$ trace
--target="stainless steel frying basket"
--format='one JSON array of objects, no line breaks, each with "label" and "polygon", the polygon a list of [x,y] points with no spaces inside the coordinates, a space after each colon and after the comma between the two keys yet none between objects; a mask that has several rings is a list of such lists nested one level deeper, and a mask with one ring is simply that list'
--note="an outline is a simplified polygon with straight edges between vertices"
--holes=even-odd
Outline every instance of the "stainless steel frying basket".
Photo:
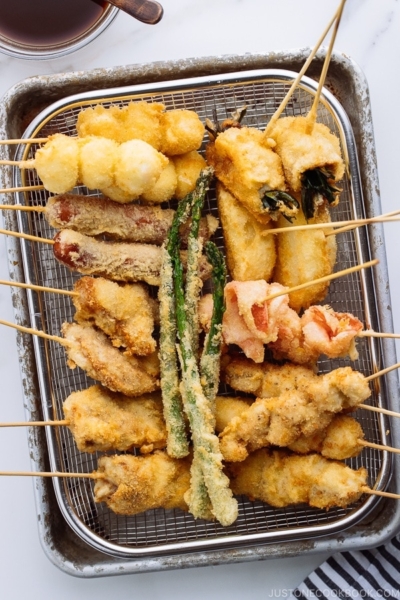
[{"label": "stainless steel frying basket", "polygon": [[[225,549],[316,538],[339,533],[364,521],[379,504],[377,497],[363,496],[359,502],[345,509],[317,510],[303,505],[279,509],[243,498],[239,499],[239,518],[232,526],[225,528],[216,523],[202,521],[180,511],[153,510],[131,517],[117,516],[104,506],[93,502],[92,481],[83,479],[54,479],[54,487],[60,510],[74,532],[91,547],[117,558],[153,557]],[[165,103],[166,109],[181,108],[195,110],[201,119],[222,120],[244,105],[248,106],[243,124],[263,129],[283,98],[296,74],[289,71],[270,69],[247,71],[167,82],[136,85],[73,95],[54,103],[38,115],[25,131],[24,137],[44,137],[56,133],[76,135],[76,120],[80,109],[98,104],[122,106],[133,100]],[[34,338],[34,348],[44,419],[63,419],[62,404],[71,392],[86,388],[93,383],[80,369],[71,370],[67,367],[65,353],[62,345]],[[318,121],[326,124],[340,138],[347,169],[343,182],[340,204],[330,212],[333,221],[366,216],[355,143],[349,119],[336,98],[325,89],[318,110]],[[367,326],[379,331],[380,322],[376,298],[376,276],[369,270],[347,275],[331,282],[327,301],[336,311],[353,313]],[[71,289],[78,276],[56,262],[50,245],[22,240],[21,244],[25,282],[57,288]],[[66,427],[46,429],[50,464],[53,471],[90,472],[96,469],[98,456],[78,452],[71,434]],[[27,292],[31,326],[59,336],[62,323],[73,320],[73,307],[70,298],[56,294]],[[337,235],[338,253],[336,271],[353,266],[371,259],[369,231],[363,227]],[[368,469],[370,486],[382,490],[389,484],[391,463],[388,453],[366,447],[359,457],[347,461],[352,468],[363,466]],[[367,376],[386,364],[381,342],[362,337],[357,344],[359,359],[351,365]],[[387,443],[387,424],[383,415],[359,409],[356,414],[369,441],[383,444]],[[310,108],[317,84],[305,77],[286,108],[285,115],[305,115]],[[41,213],[19,213],[18,230],[45,238],[53,238],[54,232]],[[16,193],[15,202],[23,205],[45,206],[49,192],[38,190]],[[386,387],[377,379],[372,385],[371,404],[388,407]],[[17,168],[14,172],[14,186],[41,184],[34,170],[20,172]],[[321,373],[350,364],[347,359],[321,359],[318,365]],[[38,144],[20,145],[16,159],[33,157]],[[218,215],[212,188],[208,195],[206,211]],[[80,187],[75,192],[95,195],[96,191]],[[222,234],[219,228],[214,239],[223,248]]]}]

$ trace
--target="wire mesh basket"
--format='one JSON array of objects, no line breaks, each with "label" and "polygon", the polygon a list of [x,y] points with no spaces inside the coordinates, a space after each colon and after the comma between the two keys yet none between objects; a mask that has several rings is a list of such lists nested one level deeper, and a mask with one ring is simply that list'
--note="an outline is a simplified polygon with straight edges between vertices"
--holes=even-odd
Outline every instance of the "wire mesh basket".
[{"label": "wire mesh basket", "polygon": [[[128,517],[115,515],[103,505],[94,503],[91,481],[83,479],[55,479],[54,486],[60,509],[73,531],[91,546],[114,557],[150,556],[271,542],[319,537],[342,531],[366,518],[379,501],[373,497],[362,497],[355,505],[323,511],[304,505],[278,509],[244,497],[239,498],[239,518],[229,527],[196,519],[183,511],[159,509]],[[46,137],[57,132],[76,136],[76,120],[81,109],[98,104],[122,106],[132,101],[162,102],[167,109],[182,108],[196,111],[203,122],[208,119],[221,121],[246,104],[247,110],[242,124],[263,129],[287,92],[295,74],[288,71],[264,70],[156,84],[125,87],[77,95],[58,102],[43,111],[25,131],[24,137]],[[341,202],[331,212],[332,221],[364,217],[365,213],[356,151],[351,125],[342,107],[332,94],[325,89],[318,108],[318,121],[326,124],[340,139],[347,172],[341,184]],[[74,391],[85,389],[94,383],[83,371],[68,369],[64,348],[57,343],[35,338],[34,343],[44,418],[63,419],[62,403]],[[375,298],[375,283],[372,271],[360,271],[331,281],[326,303],[338,312],[351,312],[363,322],[364,326],[379,330],[379,320]],[[56,288],[71,289],[78,277],[56,261],[51,246],[22,240],[25,282]],[[27,292],[31,325],[52,335],[59,335],[62,323],[73,321],[74,311],[71,298],[59,294]],[[96,469],[98,454],[80,454],[67,427],[46,430],[51,469],[74,472],[90,472]],[[337,236],[337,271],[371,259],[368,231],[356,229]],[[370,487],[385,488],[390,478],[390,459],[387,453],[366,447],[359,457],[347,461],[352,468],[367,467]],[[380,343],[363,337],[357,344],[359,359],[350,365],[366,376],[381,368],[383,362]],[[356,414],[368,441],[383,444],[387,442],[385,419],[382,415],[359,409]],[[310,109],[316,89],[316,83],[305,77],[286,108],[285,115],[305,115]],[[55,234],[42,213],[19,213],[18,230],[44,238],[52,238]],[[49,195],[44,189],[15,194],[16,203],[32,206],[45,206]],[[14,171],[14,185],[41,185],[34,170]],[[373,384],[371,404],[387,407],[384,387],[377,381]],[[318,362],[320,374],[351,363],[345,359],[325,359]],[[32,158],[39,145],[20,145],[16,159]],[[217,215],[215,189],[210,188],[204,212]],[[73,193],[97,195],[98,191],[78,186]],[[213,239],[223,249],[222,231],[219,227]],[[220,394],[233,393],[222,386]],[[200,152],[205,150],[206,139]]]}]

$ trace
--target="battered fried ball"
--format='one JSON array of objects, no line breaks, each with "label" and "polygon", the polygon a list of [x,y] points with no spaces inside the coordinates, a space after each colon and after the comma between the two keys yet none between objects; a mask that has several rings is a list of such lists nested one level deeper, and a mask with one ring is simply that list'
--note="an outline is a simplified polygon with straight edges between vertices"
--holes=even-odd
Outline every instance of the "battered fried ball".
[{"label": "battered fried ball", "polygon": [[168,164],[168,159],[148,144],[140,140],[131,140],[119,145],[115,166],[115,184],[126,193],[132,195],[132,198],[138,197],[153,187],[159,178],[162,171]]},{"label": "battered fried ball", "polygon": [[79,180],[83,182],[89,189],[102,189],[112,185],[114,181],[114,176],[116,157],[118,153],[118,144],[113,140],[102,137],[96,137],[93,136],[82,139],[80,143],[80,159]]},{"label": "battered fried ball", "polygon": [[205,168],[207,163],[200,153],[195,150],[178,156],[174,156],[172,159],[173,165],[174,163],[177,179],[177,183],[174,195],[175,198],[179,200],[183,199],[187,194],[194,190],[198,178],[200,174],[201,170]]},{"label": "battered fried ball", "polygon": [[161,174],[154,185],[141,196],[142,200],[154,204],[158,204],[170,200],[174,195],[177,184],[177,175],[173,161],[169,161],[166,167],[162,170]]},{"label": "battered fried ball", "polygon": [[162,113],[161,120],[161,140],[160,151],[168,156],[172,156],[179,155],[196,150],[201,146],[205,129],[197,114],[193,111],[181,109],[176,109]]},{"label": "battered fried ball", "polygon": [[79,174],[79,147],[76,139],[60,134],[55,134],[49,138],[48,142],[36,152],[35,156],[34,165],[38,175],[42,181],[45,188],[55,193],[64,193],[69,191],[77,185]]}]

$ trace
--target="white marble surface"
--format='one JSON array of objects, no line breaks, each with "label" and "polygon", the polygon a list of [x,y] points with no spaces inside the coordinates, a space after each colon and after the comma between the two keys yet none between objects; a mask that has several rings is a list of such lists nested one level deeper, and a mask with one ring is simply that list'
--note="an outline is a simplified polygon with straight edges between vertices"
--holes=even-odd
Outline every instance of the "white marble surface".
[{"label": "white marble surface", "polygon": [[[29,76],[109,66],[193,57],[312,47],[336,7],[337,0],[302,0],[207,0],[164,0],[165,17],[157,26],[146,26],[121,13],[109,29],[88,47],[64,58],[51,61],[21,61],[0,54],[0,95],[17,82]],[[216,598],[229,600],[283,597],[326,557],[321,555],[187,570],[89,580],[77,579],[61,572],[50,563],[40,547],[36,526],[32,482],[27,478],[0,479],[0,556],[1,598],[12,600],[25,596],[32,599],[56,597],[60,600],[71,598],[97,599],[149,597],[155,600],[162,598]],[[397,69],[400,65],[400,2],[396,0],[348,0],[335,47],[353,58],[365,72],[370,88],[383,211],[394,210],[398,204],[398,177],[400,150],[400,121],[398,114],[400,87]],[[1,421],[19,420],[24,417],[14,332],[2,327],[0,334]],[[2,429],[0,433],[0,470],[22,470],[30,468],[25,430]],[[395,330],[400,332],[400,320],[398,262],[398,225],[386,225],[386,239]],[[9,289],[0,286],[0,314],[3,319],[13,320]],[[4,240],[0,240],[0,279],[8,279]]]}]

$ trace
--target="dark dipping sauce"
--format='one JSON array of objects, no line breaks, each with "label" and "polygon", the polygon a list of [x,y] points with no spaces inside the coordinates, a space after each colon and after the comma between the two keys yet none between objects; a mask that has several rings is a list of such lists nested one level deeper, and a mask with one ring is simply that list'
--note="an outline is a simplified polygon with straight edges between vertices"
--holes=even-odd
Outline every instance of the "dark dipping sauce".
[{"label": "dark dipping sauce", "polygon": [[0,35],[16,42],[27,45],[42,46],[61,44],[80,36],[92,26],[101,16],[108,5],[106,1],[98,0],[0,0]]}]

